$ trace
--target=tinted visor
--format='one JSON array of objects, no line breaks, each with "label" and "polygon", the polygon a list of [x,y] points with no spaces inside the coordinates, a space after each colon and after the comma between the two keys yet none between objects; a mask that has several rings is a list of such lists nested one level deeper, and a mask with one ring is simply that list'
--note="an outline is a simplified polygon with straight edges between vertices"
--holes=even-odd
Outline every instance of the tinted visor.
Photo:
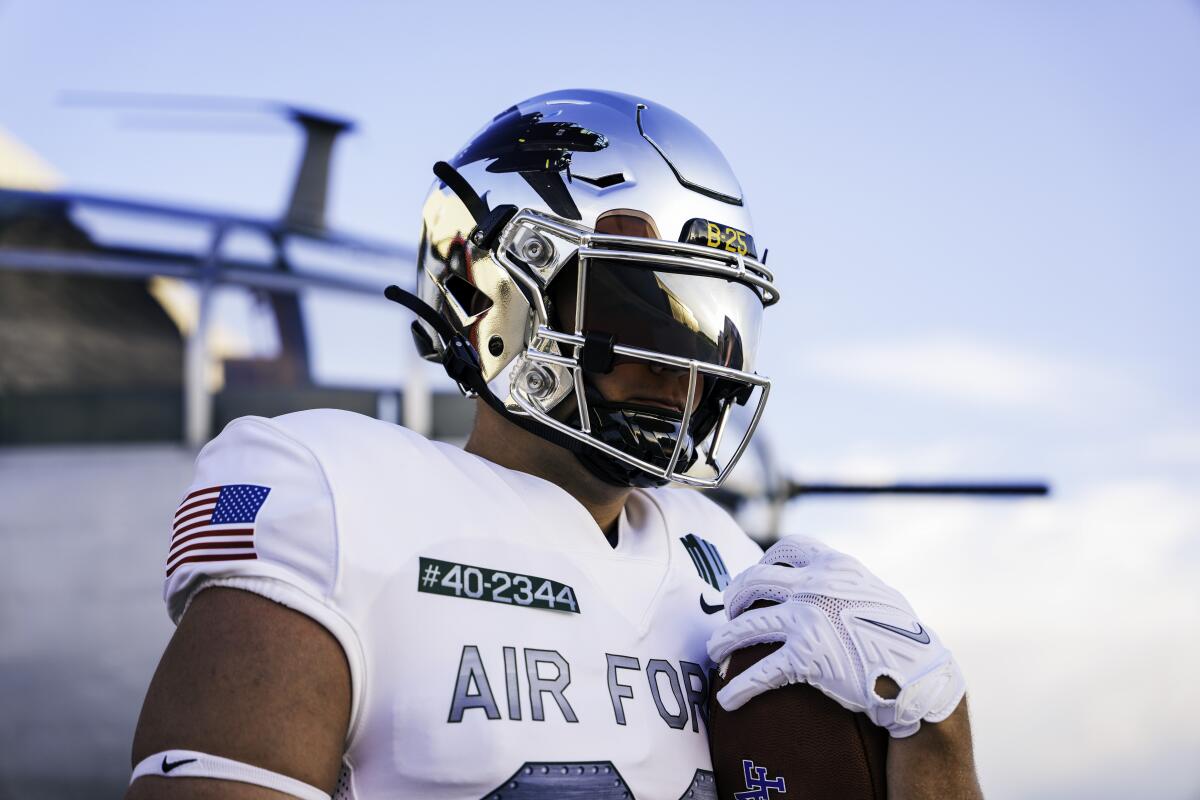
[{"label": "tinted visor", "polygon": [[616,344],[657,352],[748,372],[752,371],[760,331],[763,308],[761,299],[750,286],[711,275],[667,271],[650,262],[641,263],[589,257],[586,262],[587,269],[582,326],[585,333],[601,333],[613,336]]}]

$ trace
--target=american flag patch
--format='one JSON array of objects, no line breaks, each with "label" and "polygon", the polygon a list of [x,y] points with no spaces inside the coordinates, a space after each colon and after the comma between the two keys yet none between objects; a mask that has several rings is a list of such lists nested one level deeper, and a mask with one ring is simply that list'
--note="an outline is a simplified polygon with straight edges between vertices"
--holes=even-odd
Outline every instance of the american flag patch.
[{"label": "american flag patch", "polygon": [[233,484],[196,490],[185,497],[175,515],[173,536],[167,560],[166,573],[168,578],[180,566],[187,563],[247,560],[257,559],[253,541],[255,520],[270,491],[269,487],[246,484]]}]

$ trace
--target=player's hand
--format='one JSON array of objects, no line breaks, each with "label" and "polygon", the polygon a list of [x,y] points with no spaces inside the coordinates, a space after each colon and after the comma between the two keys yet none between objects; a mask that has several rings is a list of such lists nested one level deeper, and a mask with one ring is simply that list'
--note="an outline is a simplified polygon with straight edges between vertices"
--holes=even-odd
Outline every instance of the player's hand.
[{"label": "player's hand", "polygon": [[[725,588],[724,599],[729,620],[716,630],[706,645],[713,662],[723,665],[732,652],[759,643],[780,642],[784,645],[734,678],[716,696],[723,708],[733,711],[764,691],[797,682],[809,683],[851,711],[862,712],[897,738],[915,734],[922,721],[939,722],[951,714],[965,693],[965,683],[955,661],[934,632],[922,624],[904,597],[871,574],[859,561],[808,537],[784,537],[766,552],[760,562],[741,573]],[[898,694],[885,690],[890,677],[899,688]],[[757,601],[772,601],[772,606],[750,609]]]}]

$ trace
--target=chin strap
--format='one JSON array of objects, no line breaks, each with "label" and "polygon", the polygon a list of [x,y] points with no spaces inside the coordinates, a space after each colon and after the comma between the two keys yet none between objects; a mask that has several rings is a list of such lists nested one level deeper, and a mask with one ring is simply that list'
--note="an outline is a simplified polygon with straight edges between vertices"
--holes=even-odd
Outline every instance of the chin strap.
[{"label": "chin strap", "polygon": [[394,285],[390,285],[383,291],[386,298],[410,310],[432,327],[442,340],[441,362],[447,373],[465,395],[489,396],[496,400],[484,381],[479,357],[477,351],[467,338],[457,331],[431,307],[417,296]]},{"label": "chin strap", "polygon": [[431,326],[442,340],[440,351],[442,365],[451,379],[456,383],[465,396],[478,396],[494,411],[513,424],[547,441],[571,452],[598,477],[607,482],[622,486],[643,484],[621,483],[611,471],[597,469],[598,452],[566,434],[533,421],[525,416],[513,413],[491,390],[483,376],[481,364],[477,351],[467,338],[419,297],[394,285],[385,288],[385,297],[411,311]]}]

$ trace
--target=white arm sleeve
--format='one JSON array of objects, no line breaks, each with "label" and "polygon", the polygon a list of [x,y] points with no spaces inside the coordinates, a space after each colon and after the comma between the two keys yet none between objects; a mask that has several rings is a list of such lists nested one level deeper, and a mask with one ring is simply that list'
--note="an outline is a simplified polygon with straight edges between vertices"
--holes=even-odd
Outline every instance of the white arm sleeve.
[{"label": "white arm sleeve", "polygon": [[339,542],[334,500],[320,464],[311,451],[267,419],[245,416],[230,423],[197,457],[194,480],[184,493],[172,524],[165,571],[164,596],[171,619],[177,623],[195,594],[207,587],[228,587],[253,592],[309,616],[328,630],[342,646],[350,669],[352,684],[351,730],[357,718],[363,675],[362,647],[356,631],[334,601],[339,578]]}]

